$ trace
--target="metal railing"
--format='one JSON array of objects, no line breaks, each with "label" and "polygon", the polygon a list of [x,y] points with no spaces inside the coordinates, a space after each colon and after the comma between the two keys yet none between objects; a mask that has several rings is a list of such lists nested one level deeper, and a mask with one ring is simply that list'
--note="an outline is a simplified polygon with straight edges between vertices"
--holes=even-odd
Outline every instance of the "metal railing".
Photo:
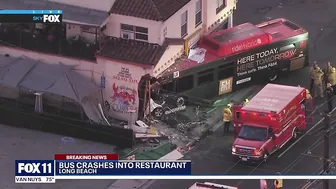
[{"label": "metal railing", "polygon": [[39,52],[55,54],[68,57],[84,59],[89,60],[95,60],[95,55],[98,49],[98,45],[91,43],[80,37],[76,39],[67,39],[64,37],[59,37],[44,33],[38,30],[26,30],[21,28],[13,27],[0,27],[0,45],[10,46],[16,48],[21,48],[29,50],[39,51]]}]

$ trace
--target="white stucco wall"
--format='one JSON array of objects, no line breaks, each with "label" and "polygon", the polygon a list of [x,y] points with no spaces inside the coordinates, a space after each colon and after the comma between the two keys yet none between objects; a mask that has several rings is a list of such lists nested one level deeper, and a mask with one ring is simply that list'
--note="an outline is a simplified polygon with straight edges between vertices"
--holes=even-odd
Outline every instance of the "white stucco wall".
[{"label": "white stucco wall", "polygon": [[99,0],[99,4],[97,1],[85,0],[46,0],[48,1],[60,3],[76,6],[87,8],[104,11],[108,12],[111,8],[115,1],[116,0]]},{"label": "white stucco wall", "polygon": [[161,44],[160,34],[162,23],[160,22],[144,19],[127,16],[119,15],[115,14],[111,14],[108,21],[106,25],[107,27],[105,31],[104,29],[104,34],[108,36],[121,37],[121,24],[126,24],[130,25],[143,27],[148,28],[148,42],[151,43]]},{"label": "white stucco wall", "polygon": [[[180,57],[184,50],[184,46],[183,44],[181,45],[172,45],[168,46],[166,50],[156,66],[155,65],[153,76],[156,76],[162,72],[166,69],[173,64],[174,64],[176,58],[179,57]],[[174,58],[175,56],[175,60]]]},{"label": "white stucco wall", "polygon": [[81,27],[80,25],[72,24],[66,24],[66,38],[70,38],[76,36],[80,36],[86,39],[87,40],[92,43],[95,42],[96,39],[95,34],[91,33],[83,32]]},{"label": "white stucco wall", "polygon": [[135,112],[132,116],[137,117],[138,107],[139,102],[138,93],[138,83],[143,75],[145,75],[147,71],[142,67],[130,64],[122,63],[107,59],[98,57],[97,62],[104,66],[106,81],[106,87],[104,90],[103,97],[105,101],[107,101],[110,106],[110,110],[105,106],[106,111],[106,115],[112,117],[122,120],[128,121],[131,115],[130,115],[129,111],[134,110]]},{"label": "white stucco wall", "polygon": [[164,40],[164,29],[167,28],[167,33],[166,37],[171,38],[181,38],[181,16],[187,9],[188,11],[188,27],[187,31],[188,35],[183,38],[185,39],[187,38],[200,28],[202,27],[202,23],[196,27],[195,26],[195,20],[196,4],[197,0],[192,0],[178,11],[172,16],[167,20],[164,22],[160,32],[161,39]]},{"label": "white stucco wall", "polygon": [[[216,15],[217,3],[213,1],[204,1],[202,2],[207,4],[204,7],[203,5],[203,10],[206,15],[206,17],[203,23],[205,26],[207,31],[210,31],[216,28],[220,23],[224,21],[232,14],[234,9],[236,9],[236,0],[226,0],[226,5],[227,5],[222,11],[217,14]],[[229,11],[232,10],[232,12]],[[218,21],[219,18],[219,23]]]}]

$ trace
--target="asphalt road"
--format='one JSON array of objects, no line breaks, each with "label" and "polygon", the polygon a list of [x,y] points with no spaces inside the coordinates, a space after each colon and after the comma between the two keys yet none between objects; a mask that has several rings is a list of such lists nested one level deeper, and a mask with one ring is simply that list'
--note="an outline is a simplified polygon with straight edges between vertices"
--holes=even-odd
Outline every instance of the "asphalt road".
[{"label": "asphalt road", "polygon": [[[241,164],[234,164],[231,159],[230,151],[233,139],[230,135],[225,137],[218,134],[209,137],[199,143],[197,147],[185,158],[193,161],[193,173],[198,174],[254,174],[258,175],[273,174],[280,172],[284,174],[311,174],[318,173],[322,168],[322,161],[307,155],[312,155],[319,156],[323,155],[323,142],[317,142],[317,146],[313,144],[321,138],[322,133],[317,129],[304,138],[280,158],[278,158],[279,153],[274,155],[264,164],[259,167]],[[252,2],[249,0],[239,0],[234,20],[235,25],[249,21],[255,24],[268,20],[282,17],[293,21],[302,26],[309,31],[310,61],[318,60],[322,67],[328,59],[336,64],[336,57],[335,48],[333,42],[336,42],[336,20],[336,15],[333,11],[336,6],[336,2],[331,0],[285,0],[281,1],[269,0],[255,0]],[[281,84],[309,86],[309,81],[308,68],[298,71],[278,80],[277,83]],[[178,180],[170,181],[158,180],[147,189],[154,189],[189,188],[196,180]],[[238,186],[243,189],[259,189],[259,181],[243,180],[214,180],[208,182],[212,182],[234,186]],[[283,188],[298,189],[308,181],[305,180],[285,180]],[[330,154],[336,156],[336,149],[333,145],[336,141],[336,133],[331,138]],[[336,181],[330,181],[331,188],[336,188]],[[310,188],[321,188],[322,184],[315,184]],[[320,117],[316,114],[313,119],[317,121]],[[274,181],[269,181],[270,185]]]},{"label": "asphalt road", "polygon": [[58,181],[54,184],[14,184],[14,160],[19,159],[54,159],[54,154],[61,153],[101,153],[106,154],[115,152],[115,148],[112,146],[94,142],[70,138],[58,135],[47,133],[23,129],[0,125],[0,166],[1,170],[0,177],[0,189],[106,189],[114,180],[82,180],[84,181],[68,180]]}]

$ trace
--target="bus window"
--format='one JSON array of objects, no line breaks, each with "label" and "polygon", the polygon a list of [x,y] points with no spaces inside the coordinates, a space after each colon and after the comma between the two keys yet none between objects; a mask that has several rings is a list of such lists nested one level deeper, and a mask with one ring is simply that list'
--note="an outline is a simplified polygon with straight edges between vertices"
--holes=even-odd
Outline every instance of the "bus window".
[{"label": "bus window", "polygon": [[288,50],[296,48],[295,47],[295,45],[293,44],[289,44],[291,45],[284,46],[279,49],[280,53],[281,52]]},{"label": "bus window", "polygon": [[190,76],[185,76],[178,79],[177,80],[177,92],[181,92],[192,89],[193,87],[194,80],[193,79],[193,75],[188,75]]},{"label": "bus window", "polygon": [[214,69],[209,69],[198,73],[198,86],[199,86],[212,82],[214,78],[214,74],[213,73]]},{"label": "bus window", "polygon": [[220,80],[232,77],[234,74],[234,66],[231,64],[227,64],[229,65],[224,65],[219,67],[218,74],[218,80]]},{"label": "bus window", "polygon": [[171,82],[163,84],[161,87],[162,89],[166,91],[175,92],[174,87],[174,83],[172,80]]}]

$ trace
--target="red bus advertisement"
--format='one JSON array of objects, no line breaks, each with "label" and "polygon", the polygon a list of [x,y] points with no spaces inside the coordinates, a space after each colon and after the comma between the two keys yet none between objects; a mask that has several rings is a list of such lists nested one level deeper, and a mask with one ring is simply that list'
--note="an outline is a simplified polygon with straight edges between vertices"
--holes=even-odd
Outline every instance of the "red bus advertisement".
[{"label": "red bus advertisement", "polygon": [[161,83],[162,91],[177,93],[186,98],[207,98],[232,92],[257,82],[273,82],[284,73],[296,70],[304,67],[308,65],[308,50],[307,46],[308,40],[308,32],[304,29],[291,21],[281,18],[256,25],[248,23],[243,24],[202,37],[197,47],[190,50],[188,57],[183,57],[157,77]]}]

